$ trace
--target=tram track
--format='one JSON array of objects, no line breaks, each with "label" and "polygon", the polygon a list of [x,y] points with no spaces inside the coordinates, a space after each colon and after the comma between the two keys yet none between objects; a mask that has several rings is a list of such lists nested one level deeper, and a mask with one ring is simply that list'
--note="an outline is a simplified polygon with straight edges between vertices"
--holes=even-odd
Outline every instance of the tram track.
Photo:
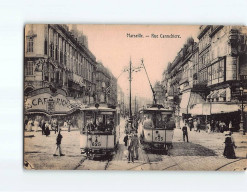
[{"label": "tram track", "polygon": [[83,163],[87,158],[85,157],[83,158],[82,158],[73,170],[77,170]]},{"label": "tram track", "polygon": [[216,169],[214,170],[217,171],[218,171],[224,167],[225,167],[236,162],[238,162],[244,159],[237,159],[237,160],[227,163],[223,165]]},{"label": "tram track", "polygon": [[[132,167],[129,169],[126,170],[131,170],[136,169],[136,168],[146,164],[150,164],[151,165],[150,159],[147,153],[144,151],[142,146],[141,145],[140,150],[141,152],[143,157],[146,156],[147,162],[145,162],[136,166]],[[151,169],[151,166],[150,167]]]}]

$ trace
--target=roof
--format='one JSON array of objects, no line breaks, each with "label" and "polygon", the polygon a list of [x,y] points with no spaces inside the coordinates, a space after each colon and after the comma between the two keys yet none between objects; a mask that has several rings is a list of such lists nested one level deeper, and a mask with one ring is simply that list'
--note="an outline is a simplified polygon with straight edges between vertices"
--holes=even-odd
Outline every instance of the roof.
[{"label": "roof", "polygon": [[160,109],[156,107],[150,107],[152,108],[147,108],[142,111],[154,111],[167,112],[172,112],[172,110],[163,108],[160,108]]},{"label": "roof", "polygon": [[95,106],[89,106],[91,107],[82,108],[81,111],[105,111],[112,112],[117,110],[115,109],[114,109],[106,107],[100,107],[96,108]]}]

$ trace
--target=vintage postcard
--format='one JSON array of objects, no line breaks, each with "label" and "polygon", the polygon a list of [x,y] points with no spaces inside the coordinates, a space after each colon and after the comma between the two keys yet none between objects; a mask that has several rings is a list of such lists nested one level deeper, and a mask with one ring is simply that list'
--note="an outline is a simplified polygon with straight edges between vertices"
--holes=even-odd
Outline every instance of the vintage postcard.
[{"label": "vintage postcard", "polygon": [[26,24],[24,35],[24,114],[23,119],[24,153],[23,161],[25,169],[44,170],[148,170],[219,171],[244,171],[247,167],[247,26],[201,25],[83,25],[69,24]]}]

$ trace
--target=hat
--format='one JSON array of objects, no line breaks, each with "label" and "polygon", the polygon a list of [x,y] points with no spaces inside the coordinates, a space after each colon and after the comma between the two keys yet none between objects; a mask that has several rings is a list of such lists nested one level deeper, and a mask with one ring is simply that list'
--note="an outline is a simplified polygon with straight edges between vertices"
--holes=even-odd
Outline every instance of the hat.
[{"label": "hat", "polygon": [[225,136],[230,135],[231,135],[231,131],[225,131]]}]

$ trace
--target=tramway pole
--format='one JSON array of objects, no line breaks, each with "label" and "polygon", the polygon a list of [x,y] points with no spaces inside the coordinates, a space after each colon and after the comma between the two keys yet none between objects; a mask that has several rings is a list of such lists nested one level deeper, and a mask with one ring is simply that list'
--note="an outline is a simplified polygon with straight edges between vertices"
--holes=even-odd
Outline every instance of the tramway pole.
[{"label": "tramway pole", "polygon": [[131,98],[132,94],[132,87],[131,89],[132,85],[131,87],[132,77],[132,72],[139,72],[141,68],[143,68],[142,66],[136,67],[132,67],[132,66],[131,57],[130,60],[129,68],[126,70],[124,70],[129,72],[129,86],[130,90],[129,95],[129,121],[131,124],[131,126],[133,122],[132,111],[131,101],[132,97]]},{"label": "tramway pole", "polygon": [[129,86],[130,90],[129,99],[129,119],[132,125],[132,120],[133,122],[132,118],[132,114],[131,101],[131,86],[132,76],[132,72],[131,65],[132,67],[131,63],[131,59],[130,58],[129,72]]}]

